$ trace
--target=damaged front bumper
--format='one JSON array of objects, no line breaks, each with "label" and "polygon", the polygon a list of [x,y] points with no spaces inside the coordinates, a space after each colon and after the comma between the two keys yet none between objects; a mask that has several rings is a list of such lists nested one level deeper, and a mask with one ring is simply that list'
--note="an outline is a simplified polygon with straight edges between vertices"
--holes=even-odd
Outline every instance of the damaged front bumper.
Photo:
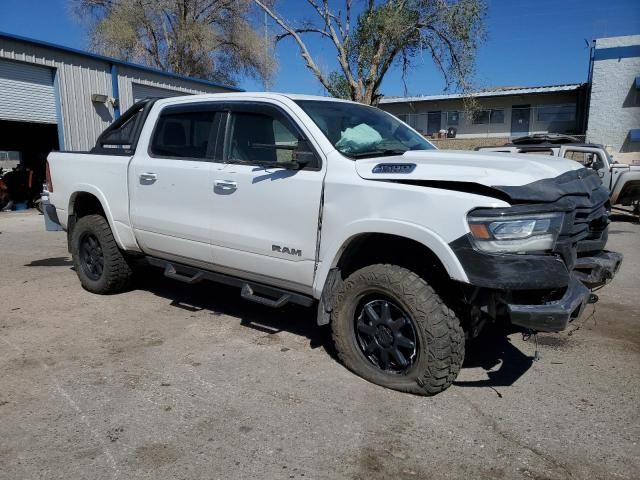
[{"label": "damaged front bumper", "polygon": [[578,258],[574,270],[569,277],[569,283],[563,296],[558,299],[533,305],[510,303],[505,304],[511,323],[518,326],[536,331],[549,332],[555,332],[563,330],[573,321],[580,317],[587,304],[596,302],[598,297],[592,296],[591,289],[604,285],[614,277],[620,266],[623,258],[621,254],[614,252],[604,251],[594,256]]},{"label": "damaged front bumper", "polygon": [[616,274],[621,264],[623,257],[621,253],[607,251],[603,251],[596,256],[582,257],[578,258],[574,266],[574,274],[584,285],[591,289],[596,288],[610,281]]}]

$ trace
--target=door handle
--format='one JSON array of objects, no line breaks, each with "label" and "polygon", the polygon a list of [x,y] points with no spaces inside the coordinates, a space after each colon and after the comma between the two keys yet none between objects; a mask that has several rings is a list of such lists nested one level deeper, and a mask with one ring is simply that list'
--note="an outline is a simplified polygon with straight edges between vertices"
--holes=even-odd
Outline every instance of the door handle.
[{"label": "door handle", "polygon": [[234,191],[238,188],[237,183],[238,182],[226,180],[216,180],[214,183],[214,192],[219,191],[227,193]]},{"label": "door handle", "polygon": [[158,176],[154,173],[143,173],[139,175],[139,180],[141,185],[150,185],[156,182]]}]

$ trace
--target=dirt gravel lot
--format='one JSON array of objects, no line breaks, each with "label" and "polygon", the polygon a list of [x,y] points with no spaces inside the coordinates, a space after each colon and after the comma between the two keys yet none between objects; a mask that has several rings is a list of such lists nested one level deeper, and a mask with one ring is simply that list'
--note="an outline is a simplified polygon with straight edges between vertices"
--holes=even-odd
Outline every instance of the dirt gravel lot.
[{"label": "dirt gravel lot", "polygon": [[82,289],[71,267],[64,233],[44,233],[41,215],[30,213],[0,213],[0,478],[5,479],[251,479],[490,479],[640,479],[640,226],[627,221],[612,223],[609,248],[626,254],[623,268],[612,284],[601,291],[595,315],[563,334],[539,336],[541,361],[533,362],[534,345],[515,333],[504,339],[490,331],[472,346],[456,385],[436,397],[424,398],[382,389],[353,375],[334,360],[325,330],[314,326],[314,311],[298,307],[275,311],[239,300],[239,291],[209,283],[190,287],[169,280],[152,271],[135,291],[113,296],[95,296]]}]

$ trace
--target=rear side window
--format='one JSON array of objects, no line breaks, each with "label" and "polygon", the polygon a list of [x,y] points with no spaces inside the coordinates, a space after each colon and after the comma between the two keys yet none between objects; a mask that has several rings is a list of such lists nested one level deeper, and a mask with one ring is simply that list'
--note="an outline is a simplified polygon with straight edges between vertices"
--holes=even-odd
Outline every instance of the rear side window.
[{"label": "rear side window", "polygon": [[212,160],[214,156],[215,145],[219,123],[216,118],[216,111],[200,109],[196,111],[175,111],[169,110],[161,114],[155,128],[152,138],[150,151],[153,156],[175,158],[179,159]]}]

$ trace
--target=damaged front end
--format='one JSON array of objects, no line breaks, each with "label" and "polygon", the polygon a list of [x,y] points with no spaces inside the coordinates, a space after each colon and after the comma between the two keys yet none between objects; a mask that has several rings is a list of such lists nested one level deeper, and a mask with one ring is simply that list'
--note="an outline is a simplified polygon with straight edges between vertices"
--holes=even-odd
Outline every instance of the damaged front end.
[{"label": "damaged front end", "polygon": [[592,292],[612,279],[620,267],[623,255],[604,250],[608,238],[609,210],[608,193],[595,173],[586,169],[568,172],[553,179],[542,180],[523,186],[493,187],[508,197],[512,207],[474,210],[469,216],[470,233],[459,238],[450,244],[465,269],[471,285],[465,288],[465,297],[473,309],[495,319],[506,319],[516,326],[535,331],[557,332],[566,329],[569,324],[579,318],[588,304],[598,300]]}]

